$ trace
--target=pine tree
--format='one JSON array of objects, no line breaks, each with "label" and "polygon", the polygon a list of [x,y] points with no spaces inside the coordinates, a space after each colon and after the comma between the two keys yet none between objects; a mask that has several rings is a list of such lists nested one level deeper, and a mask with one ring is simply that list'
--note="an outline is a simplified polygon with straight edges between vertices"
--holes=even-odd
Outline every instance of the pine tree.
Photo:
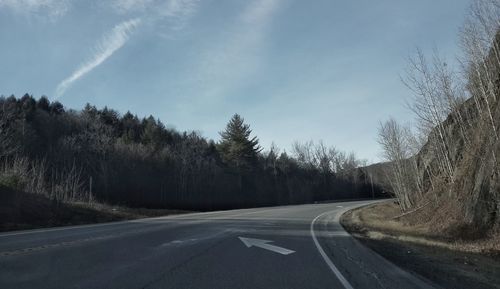
[{"label": "pine tree", "polygon": [[255,166],[257,159],[257,154],[261,151],[261,147],[259,146],[257,137],[251,137],[252,130],[251,130],[249,125],[244,123],[244,119],[239,115],[235,113],[227,125],[225,131],[220,132],[221,140],[218,146],[218,148],[222,156],[224,162],[239,169],[249,169]]},{"label": "pine tree", "polygon": [[148,118],[144,118],[142,122],[143,131],[141,137],[141,141],[143,144],[147,144],[152,146],[156,148],[160,148],[164,143],[165,128],[163,124],[159,119],[157,121],[151,114]]}]

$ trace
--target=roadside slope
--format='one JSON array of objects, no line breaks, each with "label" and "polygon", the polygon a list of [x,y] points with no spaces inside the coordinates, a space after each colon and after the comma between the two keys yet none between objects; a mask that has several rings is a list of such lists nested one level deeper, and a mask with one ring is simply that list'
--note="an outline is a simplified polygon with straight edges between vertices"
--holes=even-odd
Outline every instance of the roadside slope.
[{"label": "roadside slope", "polygon": [[500,288],[500,252],[498,236],[479,239],[472,241],[452,239],[436,233],[433,229],[423,225],[411,225],[405,220],[405,216],[401,216],[398,205],[389,201],[350,210],[341,216],[341,223],[350,233],[364,244],[384,257],[402,268],[420,275],[445,288],[461,289],[478,288]]},{"label": "roadside slope", "polygon": [[65,203],[53,201],[41,195],[27,193],[0,186],[0,231],[7,231],[71,225],[77,225],[107,222],[125,220],[182,213],[182,211],[168,210],[134,209],[124,207],[112,206],[101,204],[73,203]]}]

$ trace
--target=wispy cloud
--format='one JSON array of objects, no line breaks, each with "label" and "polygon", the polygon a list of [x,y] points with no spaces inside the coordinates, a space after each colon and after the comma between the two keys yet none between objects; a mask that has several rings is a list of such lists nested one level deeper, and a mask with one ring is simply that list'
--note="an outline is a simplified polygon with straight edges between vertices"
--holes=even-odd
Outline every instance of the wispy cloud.
[{"label": "wispy cloud", "polygon": [[[178,30],[182,29],[188,20],[196,11],[198,7],[199,0],[115,0],[107,3],[115,12],[124,15],[134,15],[138,17],[116,25],[110,33],[106,34],[96,46],[94,55],[89,60],[85,62],[68,77],[58,84],[55,94],[56,99],[62,96],[69,87],[77,80],[89,72],[102,63],[125,44],[129,40],[130,34],[142,21],[148,21],[149,24],[159,27],[166,25],[172,30]],[[163,31],[159,35],[166,35]],[[26,2],[31,0],[22,0]]]},{"label": "wispy cloud", "polygon": [[197,61],[196,66],[193,70],[196,72],[194,81],[198,82],[199,88],[205,95],[205,99],[213,99],[213,97],[221,97],[248,80],[252,73],[258,71],[259,67],[262,63],[265,52],[263,46],[268,30],[270,21],[279,7],[280,0],[257,0],[252,2],[245,9],[238,17],[235,24],[228,34],[223,36],[223,40],[208,48],[203,54],[202,58]]},{"label": "wispy cloud", "polygon": [[179,30],[183,28],[190,17],[198,10],[199,0],[171,0],[165,3],[160,7],[159,12],[160,17],[164,17],[168,20],[170,25],[170,29],[175,30]]},{"label": "wispy cloud", "polygon": [[[117,13],[122,14],[146,14],[148,20],[155,22],[155,25],[164,26],[168,27],[169,30],[179,30],[183,28],[191,16],[197,11],[200,0],[113,0],[107,4]],[[160,23],[164,21],[167,23]]]},{"label": "wispy cloud", "polygon": [[16,13],[25,14],[30,16],[34,15],[44,17],[48,17],[50,20],[54,20],[63,15],[69,10],[71,2],[70,0],[0,0],[0,8],[6,8],[10,9]]},{"label": "wispy cloud", "polygon": [[124,14],[132,12],[143,12],[155,2],[155,0],[113,0],[107,3],[107,5],[108,5],[117,12],[121,14]]},{"label": "wispy cloud", "polygon": [[110,33],[106,34],[96,46],[94,55],[89,60],[85,62],[68,77],[59,83],[56,89],[55,95],[55,99],[61,97],[70,86],[77,80],[89,72],[102,63],[125,44],[128,41],[130,34],[141,22],[140,18],[136,18],[121,23],[115,26]]}]

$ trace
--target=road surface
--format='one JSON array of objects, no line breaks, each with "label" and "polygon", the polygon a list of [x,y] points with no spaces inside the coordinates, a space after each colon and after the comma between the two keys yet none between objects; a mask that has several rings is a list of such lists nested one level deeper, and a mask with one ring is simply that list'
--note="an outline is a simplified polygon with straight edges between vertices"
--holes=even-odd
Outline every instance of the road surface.
[{"label": "road surface", "polygon": [[182,215],[103,224],[14,232],[0,234],[0,289],[43,288],[204,288],[208,289],[221,288],[288,288],[337,288],[341,289],[384,288],[410,289],[415,288],[433,288],[427,281],[405,272],[362,245],[346,233],[339,223],[339,216],[348,209],[369,203],[365,201],[236,210]]}]

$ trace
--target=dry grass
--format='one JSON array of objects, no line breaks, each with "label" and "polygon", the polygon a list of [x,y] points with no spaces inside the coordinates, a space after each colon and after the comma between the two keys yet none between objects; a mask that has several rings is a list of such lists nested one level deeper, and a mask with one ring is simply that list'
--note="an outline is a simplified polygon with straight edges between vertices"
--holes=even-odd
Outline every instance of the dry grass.
[{"label": "dry grass", "polygon": [[[440,288],[461,289],[483,289],[500,288],[500,273],[499,234],[492,231],[481,238],[471,239],[450,238],[450,233],[446,231],[439,231],[439,226],[430,226],[430,222],[424,223],[421,218],[428,220],[433,206],[427,206],[417,212],[395,219],[394,217],[401,215],[397,204],[390,201],[356,209],[348,212],[341,217],[341,221],[345,228],[367,246],[398,266],[430,280]],[[448,220],[441,222],[442,226],[449,224]],[[445,213],[439,217],[446,217]]]},{"label": "dry grass", "polygon": [[27,193],[10,189],[4,187],[0,187],[0,231],[7,231],[39,228],[72,225],[77,225],[117,221],[184,213],[185,211],[163,209],[159,210],[139,208],[129,208],[121,206],[114,206],[96,203],[92,204],[84,203],[65,203],[53,201],[42,195]]},{"label": "dry grass", "polygon": [[[351,231],[357,235],[373,239],[390,239],[422,245],[433,246],[465,252],[483,253],[496,255],[500,255],[500,235],[499,230],[493,230],[487,234],[479,238],[457,238],[458,234],[468,236],[467,232],[457,232],[458,229],[453,230],[445,229],[439,225],[434,227],[431,222],[419,222],[414,219],[419,218],[428,218],[421,215],[428,215],[428,211],[433,210],[431,206],[415,213],[414,215],[410,214],[400,218],[394,218],[401,214],[398,206],[393,201],[380,203],[356,209],[349,212],[342,216],[342,223]],[[467,230],[467,227],[462,227],[462,230]],[[439,216],[445,218],[448,216]]]},{"label": "dry grass", "polygon": [[191,211],[168,209],[160,209],[138,208],[133,208],[125,206],[113,205],[102,203],[100,203],[72,202],[74,203],[70,203],[71,206],[76,207],[93,210],[114,215],[120,218],[125,219],[132,219],[163,216],[178,214],[188,213]]}]

